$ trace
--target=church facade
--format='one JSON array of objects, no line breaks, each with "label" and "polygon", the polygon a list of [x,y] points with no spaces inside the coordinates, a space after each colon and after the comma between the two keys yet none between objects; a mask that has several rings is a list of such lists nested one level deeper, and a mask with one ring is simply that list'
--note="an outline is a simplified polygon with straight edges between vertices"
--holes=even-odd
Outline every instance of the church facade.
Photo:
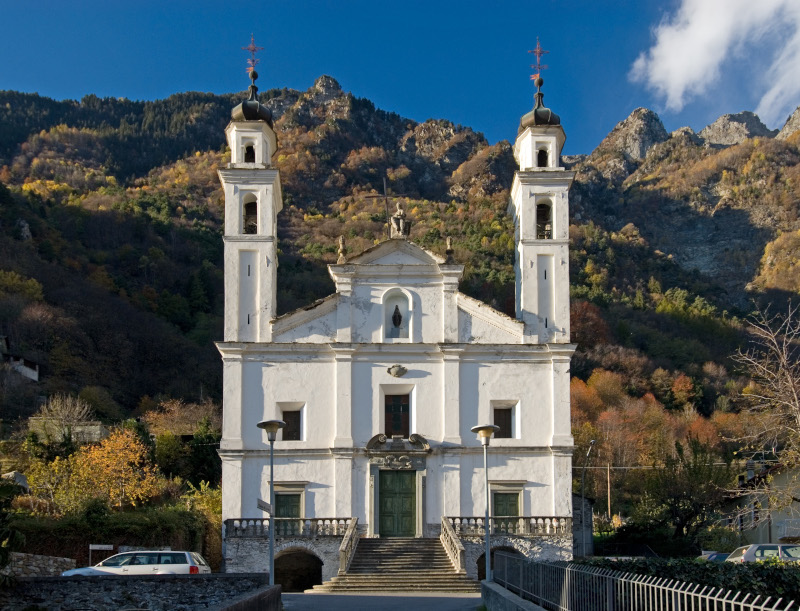
[{"label": "church facade", "polygon": [[[500,427],[487,450],[491,516],[568,524],[572,514],[572,439],[570,431],[569,368],[574,346],[569,343],[568,193],[574,174],[560,166],[560,153],[565,137],[557,116],[542,106],[539,92],[535,109],[523,118],[513,152],[521,165],[514,179],[508,210],[515,220],[516,316],[512,318],[457,290],[464,269],[450,253],[431,253],[408,240],[409,220],[400,207],[391,219],[391,237],[364,252],[347,256],[341,241],[339,262],[328,266],[337,292],[310,306],[278,317],[276,310],[277,249],[276,222],[282,203],[279,171],[271,163],[277,144],[269,110],[257,103],[253,84],[250,99],[234,109],[226,131],[232,162],[218,172],[225,192],[225,340],[217,344],[224,366],[222,459],[224,552],[228,570],[243,570],[233,526],[268,518],[257,506],[257,499],[269,499],[269,443],[257,423],[274,419],[286,422],[275,443],[275,515],[279,518],[357,520],[359,535],[371,537],[439,537],[445,520],[465,536],[469,526],[481,525],[486,506],[482,446],[470,427],[490,423]],[[571,557],[571,543],[556,550],[558,558]]]}]

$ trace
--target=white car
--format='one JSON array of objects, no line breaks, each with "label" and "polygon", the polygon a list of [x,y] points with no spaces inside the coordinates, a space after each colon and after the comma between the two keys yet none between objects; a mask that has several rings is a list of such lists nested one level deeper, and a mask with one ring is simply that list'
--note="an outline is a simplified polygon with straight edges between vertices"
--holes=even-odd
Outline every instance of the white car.
[{"label": "white car", "polygon": [[212,573],[209,565],[199,553],[179,551],[137,551],[121,553],[110,557],[91,567],[78,568],[66,571],[60,575],[64,576],[137,575],[156,575],[197,574]]},{"label": "white car", "polygon": [[764,561],[772,558],[787,562],[800,562],[800,545],[794,544],[752,544],[737,548],[727,557],[726,562],[743,562]]}]

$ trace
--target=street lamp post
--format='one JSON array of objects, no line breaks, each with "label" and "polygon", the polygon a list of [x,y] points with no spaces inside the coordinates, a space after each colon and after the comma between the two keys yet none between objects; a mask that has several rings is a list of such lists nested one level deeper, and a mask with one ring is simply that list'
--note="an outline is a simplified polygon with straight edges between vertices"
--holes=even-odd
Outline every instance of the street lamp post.
[{"label": "street lamp post", "polygon": [[582,552],[582,556],[586,557],[586,540],[585,517],[585,474],[589,456],[597,440],[591,440],[589,448],[586,454],[582,470],[581,485],[581,532]]},{"label": "street lamp post", "polygon": [[484,465],[485,493],[486,500],[485,509],[485,520],[484,524],[485,530],[485,580],[491,581],[490,542],[490,533],[489,516],[490,502],[488,474],[487,452],[492,434],[500,430],[500,426],[487,424],[485,425],[478,425],[471,428],[471,431],[479,435],[483,448]]},{"label": "street lamp post", "polygon": [[275,532],[275,505],[274,482],[274,443],[276,439],[278,430],[286,426],[285,422],[281,420],[269,420],[257,423],[258,428],[266,431],[270,447],[270,505],[271,509],[269,523],[269,586],[274,585],[274,554]]}]

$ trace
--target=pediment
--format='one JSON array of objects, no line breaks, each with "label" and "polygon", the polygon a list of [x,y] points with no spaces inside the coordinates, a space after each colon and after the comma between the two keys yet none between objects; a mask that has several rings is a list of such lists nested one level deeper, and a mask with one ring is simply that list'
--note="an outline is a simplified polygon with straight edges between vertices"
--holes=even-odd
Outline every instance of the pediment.
[{"label": "pediment", "polygon": [[390,239],[370,248],[348,260],[347,264],[370,265],[437,265],[445,263],[445,259],[405,239]]}]

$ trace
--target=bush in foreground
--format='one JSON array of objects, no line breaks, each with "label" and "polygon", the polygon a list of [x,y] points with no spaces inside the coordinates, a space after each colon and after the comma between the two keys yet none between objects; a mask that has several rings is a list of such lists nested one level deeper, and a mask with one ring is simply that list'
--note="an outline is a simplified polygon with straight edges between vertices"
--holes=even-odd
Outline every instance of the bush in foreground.
[{"label": "bush in foreground", "polygon": [[744,592],[787,600],[800,600],[800,563],[789,563],[774,561],[739,563],[727,562],[717,563],[696,559],[677,559],[644,558],[640,559],[593,559],[577,562],[584,565],[643,575],[672,579],[685,582]]}]

